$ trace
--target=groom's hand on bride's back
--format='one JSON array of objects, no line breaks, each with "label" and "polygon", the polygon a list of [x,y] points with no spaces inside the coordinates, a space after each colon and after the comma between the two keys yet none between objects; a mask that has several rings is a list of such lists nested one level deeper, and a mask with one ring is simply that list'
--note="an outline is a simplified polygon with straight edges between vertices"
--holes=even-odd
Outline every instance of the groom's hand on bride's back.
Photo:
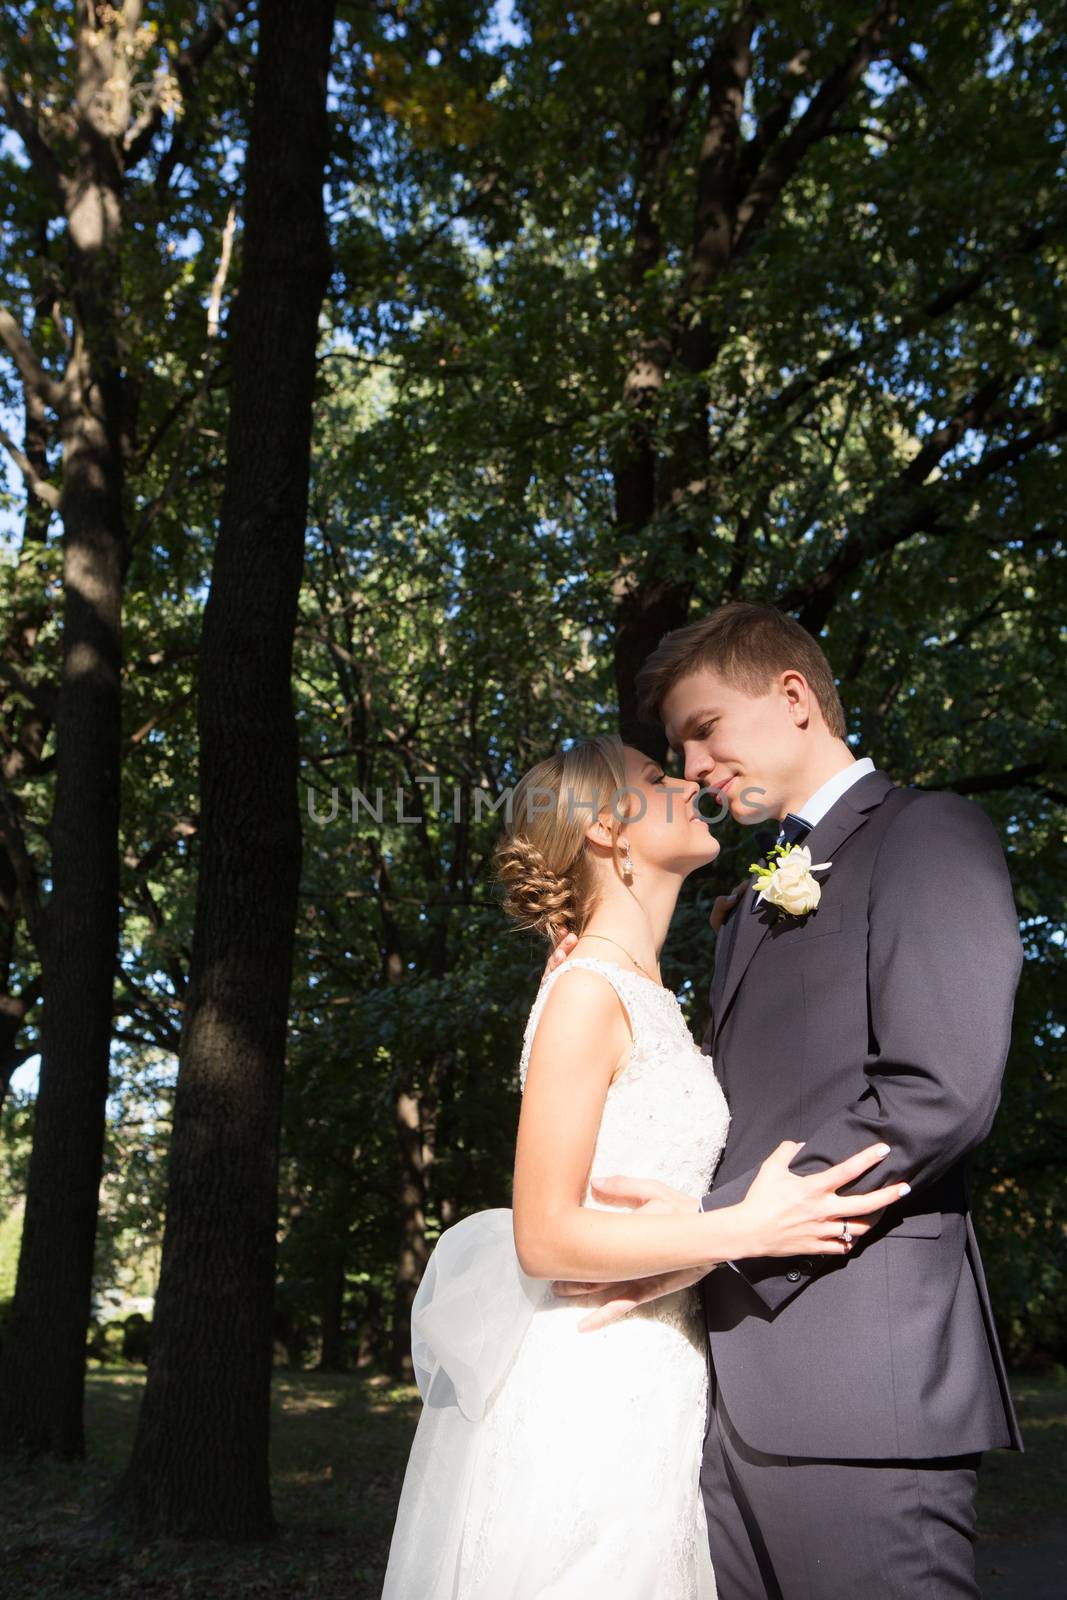
[{"label": "groom's hand on bride's back", "polygon": [[608,1284],[553,1280],[551,1290],[558,1296],[588,1296],[594,1309],[576,1325],[579,1332],[594,1331],[618,1320],[638,1305],[688,1287],[705,1277],[708,1270],[704,1265],[694,1268],[680,1269],[633,1280]]},{"label": "groom's hand on bride's back", "polygon": [[[632,1280],[609,1283],[554,1280],[550,1287],[558,1297],[588,1296],[595,1309],[577,1324],[579,1332],[594,1331],[618,1320],[638,1305],[690,1286],[706,1276],[707,1266],[679,1269]],[[630,1204],[633,1210],[665,1213],[692,1212],[701,1210],[699,1198],[686,1194],[659,1180],[622,1177],[590,1179],[590,1188],[598,1198],[618,1204]]]},{"label": "groom's hand on bride's back", "polygon": [[555,946],[547,959],[541,980],[542,984],[547,976],[564,962],[575,947],[578,941],[577,935],[572,932],[567,932]]}]

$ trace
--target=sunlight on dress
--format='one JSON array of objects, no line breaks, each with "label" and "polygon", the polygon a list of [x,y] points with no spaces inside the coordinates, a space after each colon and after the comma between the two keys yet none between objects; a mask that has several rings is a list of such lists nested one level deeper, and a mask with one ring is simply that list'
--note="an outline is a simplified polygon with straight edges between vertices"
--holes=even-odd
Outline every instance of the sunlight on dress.
[{"label": "sunlight on dress", "polygon": [[[588,1304],[554,1296],[547,1283],[524,1274],[514,1251],[511,1210],[499,1208],[474,1214],[444,1232],[435,1247],[413,1306],[412,1349],[423,1405],[399,1503],[382,1600],[583,1600],[609,1592],[615,1600],[713,1600],[716,1593],[699,1481],[707,1394],[706,1334],[696,1285],[638,1307],[608,1327],[579,1334]],[[608,1090],[591,1172],[658,1178],[696,1198],[707,1192],[726,1138],[730,1114],[709,1060],[694,1043],[674,994],[610,962],[573,957],[547,977],[530,1012],[520,1066],[523,1088],[534,1033],[552,984],[574,966],[599,971],[614,985],[629,1014],[634,1037],[630,1060]],[[583,1205],[600,1210],[626,1209],[594,1200],[587,1190]]]}]

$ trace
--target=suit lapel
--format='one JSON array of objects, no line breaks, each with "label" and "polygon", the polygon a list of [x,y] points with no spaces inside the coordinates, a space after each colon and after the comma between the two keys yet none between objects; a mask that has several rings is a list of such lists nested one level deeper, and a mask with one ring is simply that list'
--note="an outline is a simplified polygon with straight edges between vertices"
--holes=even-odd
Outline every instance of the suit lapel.
[{"label": "suit lapel", "polygon": [[[720,981],[718,954],[712,990],[712,1009],[717,1033],[751,960],[779,915],[775,907],[765,906],[753,913],[751,899],[755,891],[750,886],[730,916],[730,923],[737,925],[728,949],[723,951],[725,969]],[[869,813],[879,805],[894,784],[885,772],[875,770],[855,782],[816,825],[803,843],[810,849],[813,862],[832,861],[835,853],[847,839],[863,825]]]},{"label": "suit lapel", "polygon": [[713,976],[710,993],[711,1012],[713,1017],[719,1014],[722,992],[724,988],[739,924],[743,915],[749,911],[749,892],[746,890],[727,918],[718,935],[716,944]]}]

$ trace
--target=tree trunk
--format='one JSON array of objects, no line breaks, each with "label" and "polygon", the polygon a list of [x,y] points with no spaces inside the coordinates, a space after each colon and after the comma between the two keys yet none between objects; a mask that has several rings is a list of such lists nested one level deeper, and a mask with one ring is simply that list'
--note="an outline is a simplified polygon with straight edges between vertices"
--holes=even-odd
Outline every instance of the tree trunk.
[{"label": "tree trunk", "polygon": [[[632,417],[629,440],[615,467],[616,551],[614,661],[622,737],[662,758],[666,746],[661,731],[642,728],[635,718],[634,676],[662,634],[685,623],[713,503],[713,478],[730,468],[713,457],[709,442],[709,379],[727,331],[711,291],[753,246],[810,149],[826,136],[868,66],[886,50],[899,14],[896,0],[878,0],[859,28],[842,25],[835,59],[818,87],[805,77],[810,49],[798,49],[758,125],[746,140],[743,114],[761,13],[747,4],[727,13],[696,80],[702,92],[686,97],[689,107],[703,106],[700,148],[691,186],[692,231],[679,298],[655,307],[628,366],[622,395]],[[635,76],[644,96],[642,134],[636,162],[636,210],[631,261],[631,292],[636,300],[660,253],[659,213],[684,124],[672,109],[671,6],[657,7],[657,27],[644,29],[644,72]],[[737,526],[719,589],[723,598],[734,598],[743,590],[749,529]],[[817,600],[800,619],[816,633],[833,599],[820,611]],[[655,445],[655,423],[666,423],[671,449],[660,451]],[[794,111],[803,90],[805,110]]]},{"label": "tree trunk", "polygon": [[429,1257],[425,1233],[427,1173],[432,1160],[432,1146],[427,1143],[423,1126],[422,1096],[411,1071],[406,1071],[398,1086],[395,1107],[400,1173],[399,1200],[400,1241],[394,1279],[394,1306],[389,1358],[390,1373],[396,1378],[409,1382],[414,1378],[411,1351],[411,1307]]},{"label": "tree trunk", "polygon": [[[612,471],[617,545],[615,554],[613,663],[619,714],[619,731],[624,740],[660,760],[667,749],[661,729],[638,721],[634,683],[636,672],[664,633],[684,621],[690,590],[662,577],[662,558],[649,547],[649,532],[662,499],[661,470],[654,434],[672,354],[672,339],[668,325],[645,327],[628,361],[621,393],[631,421]],[[675,28],[670,5],[662,7],[657,25],[642,30],[644,57],[639,80],[643,97],[641,136],[637,154],[635,219],[629,268],[630,292],[636,304],[645,296],[645,277],[658,266],[662,253],[662,211],[674,140]]]},{"label": "tree trunk", "polygon": [[347,1367],[343,1320],[346,1283],[346,1265],[343,1251],[339,1249],[337,1255],[329,1263],[322,1282],[319,1371],[342,1372]]},{"label": "tree trunk", "polygon": [[125,548],[123,518],[121,318],[119,251],[122,173],[101,110],[106,55],[85,45],[82,28],[79,45],[77,179],[66,194],[74,309],[74,342],[60,396],[55,396],[63,443],[63,481],[59,508],[63,521],[64,593],[62,662],[56,722],[56,786],[50,834],[52,891],[41,926],[44,1005],[41,1036],[41,1068],[16,1290],[0,1371],[0,1435],[8,1445],[65,1456],[83,1454],[83,1382],[109,1069],[113,982],[118,940],[118,838],[120,746],[121,612]]},{"label": "tree trunk", "polygon": [[243,266],[233,334],[233,382],[221,522],[201,643],[199,722],[201,789],[200,865],[191,968],[174,1110],[165,1238],[146,1391],[131,1460],[112,1507],[142,1531],[243,1539],[273,1533],[268,1450],[280,1110],[301,846],[297,789],[298,757],[290,678],[307,506],[317,324],[329,266],[322,191],[328,143],[326,92],[334,7],[328,0],[277,0],[262,9],[248,151]]}]

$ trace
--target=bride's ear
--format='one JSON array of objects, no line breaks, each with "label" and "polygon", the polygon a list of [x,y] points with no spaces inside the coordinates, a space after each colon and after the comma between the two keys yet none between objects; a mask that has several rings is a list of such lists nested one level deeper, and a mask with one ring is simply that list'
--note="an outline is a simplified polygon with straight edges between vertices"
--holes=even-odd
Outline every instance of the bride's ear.
[{"label": "bride's ear", "polygon": [[589,824],[585,831],[585,838],[591,842],[610,849],[612,842],[612,835],[610,826],[602,817]]}]

